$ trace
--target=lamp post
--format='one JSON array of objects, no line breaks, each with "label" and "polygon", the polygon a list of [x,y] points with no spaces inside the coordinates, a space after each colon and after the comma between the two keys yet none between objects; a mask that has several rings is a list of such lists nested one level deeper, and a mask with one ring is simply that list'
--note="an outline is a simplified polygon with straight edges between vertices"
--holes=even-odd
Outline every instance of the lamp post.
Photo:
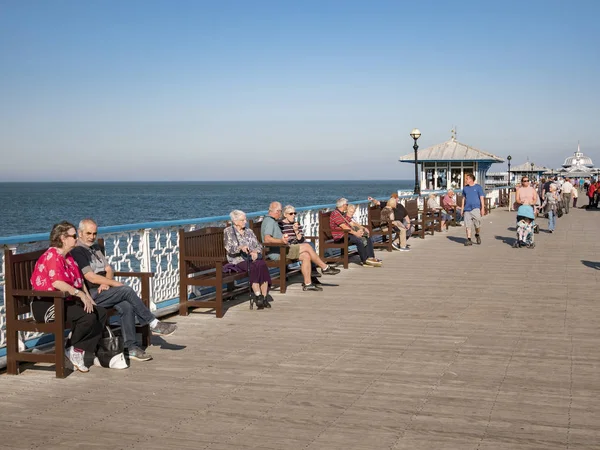
[{"label": "lamp post", "polygon": [[512,156],[510,155],[507,156],[508,166],[508,182],[509,188],[511,185],[511,164]]},{"label": "lamp post", "polygon": [[414,145],[413,147],[414,151],[415,177],[415,181],[414,194],[421,196],[420,195],[420,186],[418,174],[418,152],[417,154],[418,148],[417,141],[421,135],[421,132],[416,127],[411,131],[410,135],[414,140]]},{"label": "lamp post", "polygon": [[[532,162],[530,163],[531,169],[531,178],[533,178],[534,167],[534,163]],[[533,184],[533,179],[532,182]]]}]

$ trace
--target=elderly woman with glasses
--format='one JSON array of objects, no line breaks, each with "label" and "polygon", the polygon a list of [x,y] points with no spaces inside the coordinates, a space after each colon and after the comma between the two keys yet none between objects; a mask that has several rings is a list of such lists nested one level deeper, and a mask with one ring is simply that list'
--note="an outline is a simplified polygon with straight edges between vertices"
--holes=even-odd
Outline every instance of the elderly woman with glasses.
[{"label": "elderly woman with glasses", "polygon": [[[296,219],[298,214],[292,205],[286,205],[283,209],[283,219],[278,223],[283,235],[287,236],[289,245],[298,244],[304,244],[310,246],[301,248],[308,251],[307,257],[300,261],[304,264],[310,261],[311,267],[310,279],[312,284],[316,286],[316,290],[321,290],[320,283],[317,279],[320,275],[316,269],[321,268],[322,273],[326,275],[333,275],[338,274],[341,270],[328,265],[322,261],[316,252],[314,243],[306,240],[302,226]],[[304,279],[308,278],[308,274],[303,272]],[[307,286],[305,279],[305,287]],[[303,252],[300,253],[302,257]]]},{"label": "elderly woman with glasses", "polygon": [[69,253],[77,245],[77,235],[75,226],[68,222],[64,221],[53,226],[50,235],[50,247],[41,255],[36,264],[30,281],[35,291],[62,291],[69,295],[64,301],[65,318],[55,318],[54,305],[53,300],[41,298],[33,300],[32,309],[35,320],[39,322],[51,322],[55,320],[65,320],[71,323],[71,332],[70,345],[65,352],[66,358],[72,363],[74,368],[81,372],[88,372],[94,360],[94,356],[106,322],[106,310],[95,304],[83,282],[84,277],[74,259]]},{"label": "elderly woman with glasses", "polygon": [[237,267],[239,271],[248,272],[251,286],[251,304],[256,303],[257,309],[270,308],[271,306],[268,300],[268,291],[271,284],[271,279],[268,268],[265,262],[262,258],[262,247],[257,238],[252,230],[246,227],[247,220],[246,215],[243,211],[237,210],[233,210],[230,214],[232,225],[228,227],[224,230],[224,245],[226,250],[228,262]]}]

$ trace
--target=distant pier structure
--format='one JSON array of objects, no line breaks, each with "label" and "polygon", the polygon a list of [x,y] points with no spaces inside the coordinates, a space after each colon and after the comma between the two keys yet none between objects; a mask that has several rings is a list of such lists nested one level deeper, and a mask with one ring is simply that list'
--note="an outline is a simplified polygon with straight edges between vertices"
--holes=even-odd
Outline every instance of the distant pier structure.
[{"label": "distant pier structure", "polygon": [[591,158],[583,154],[580,149],[580,145],[578,144],[577,150],[574,155],[567,158],[561,168],[552,172],[562,176],[579,178],[592,177],[596,177],[600,171],[600,169],[596,168]]},{"label": "distant pier structure", "polygon": [[[488,170],[492,164],[505,162],[502,158],[457,141],[455,128],[449,140],[418,151],[419,177],[421,190],[443,190],[451,188],[456,189],[462,189],[464,182],[464,175],[469,172],[475,174],[477,182],[484,184]],[[415,164],[414,153],[410,153],[399,158],[400,162]]]}]

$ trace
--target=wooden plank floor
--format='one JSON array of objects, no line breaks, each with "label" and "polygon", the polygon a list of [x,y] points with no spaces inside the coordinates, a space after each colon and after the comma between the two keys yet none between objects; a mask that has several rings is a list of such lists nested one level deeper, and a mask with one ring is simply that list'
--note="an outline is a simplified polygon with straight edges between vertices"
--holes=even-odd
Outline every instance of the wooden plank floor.
[{"label": "wooden plank floor", "polygon": [[276,294],[272,310],[250,311],[246,303],[230,309],[222,320],[200,314],[172,318],[180,325],[177,333],[166,342],[158,338],[150,349],[155,361],[136,364],[124,371],[93,368],[89,374],[76,373],[63,380],[55,379],[52,371],[28,370],[18,377],[0,376],[0,423],[2,448],[211,449],[480,449],[600,449],[600,302],[598,298],[600,213],[577,210],[559,220],[555,234],[540,233],[535,250],[510,248],[515,214],[498,209],[485,219],[482,246],[463,247],[464,228],[452,228],[449,233],[411,241],[412,253],[377,253],[386,261],[383,268],[352,267],[338,276],[322,279],[340,284],[321,293],[303,292],[295,283],[284,296]]}]

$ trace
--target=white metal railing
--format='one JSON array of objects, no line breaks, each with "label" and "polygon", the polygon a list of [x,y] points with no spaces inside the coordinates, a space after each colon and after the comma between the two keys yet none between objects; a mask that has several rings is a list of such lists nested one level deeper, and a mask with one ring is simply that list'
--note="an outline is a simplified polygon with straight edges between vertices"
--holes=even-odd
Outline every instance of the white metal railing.
[{"label": "white metal railing", "polygon": [[[223,225],[230,219],[227,215],[208,218],[102,227],[99,228],[99,235],[104,239],[107,257],[111,265],[118,271],[149,271],[155,274],[151,281],[151,310],[158,316],[170,313],[177,309],[179,290],[179,255],[178,228],[189,230],[208,226]],[[19,253],[41,249],[48,246],[48,234],[26,235],[0,238],[0,246]],[[297,219],[304,229],[306,235],[318,236],[318,225],[319,211],[334,209],[335,205],[330,204],[295,208],[298,213]],[[4,356],[6,341],[4,300],[0,306],[0,359]],[[368,201],[353,202],[358,206],[354,217],[357,222],[366,224],[368,215]],[[4,299],[5,272],[4,259],[4,251],[0,256],[1,260],[0,283],[0,299]],[[132,286],[139,294],[141,289],[140,280],[136,278],[128,278],[120,280]],[[493,204],[497,204],[498,196],[498,188],[487,192]],[[26,342],[39,336],[35,333],[27,333],[20,338]],[[266,211],[247,213],[248,219],[264,216]],[[401,203],[416,196],[411,194],[400,195]],[[436,195],[442,195],[446,191],[435,191]]]}]

